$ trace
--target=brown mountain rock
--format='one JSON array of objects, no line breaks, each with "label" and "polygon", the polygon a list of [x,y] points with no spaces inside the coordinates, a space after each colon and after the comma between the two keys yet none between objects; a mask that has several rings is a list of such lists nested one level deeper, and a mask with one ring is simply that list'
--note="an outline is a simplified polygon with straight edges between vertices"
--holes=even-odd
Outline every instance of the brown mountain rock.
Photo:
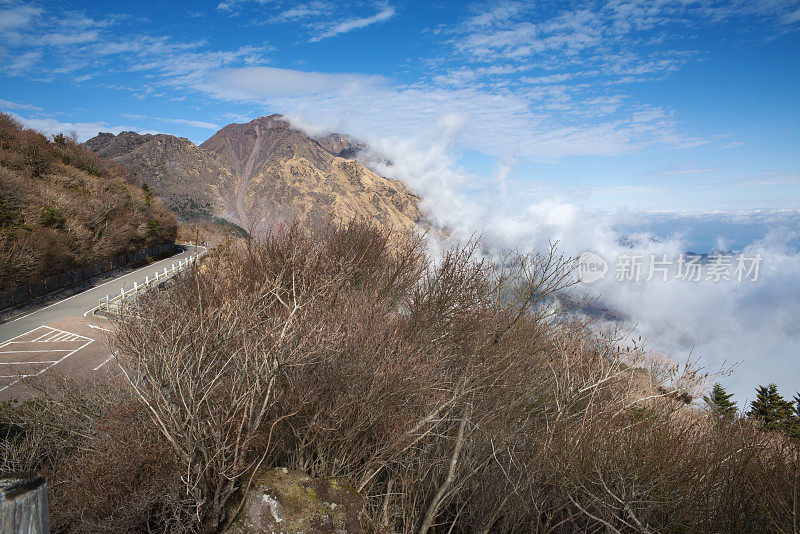
[{"label": "brown mountain rock", "polygon": [[361,147],[346,136],[332,134],[325,145],[294,128],[278,114],[243,123],[227,125],[198,147],[186,139],[167,135],[142,135],[127,131],[117,135],[102,133],[86,142],[86,146],[101,156],[112,159],[127,167],[138,180],[146,183],[175,211],[186,220],[220,217],[233,222],[257,236],[294,219],[311,226],[363,217],[400,230],[412,229],[419,217],[418,198],[403,182],[380,177],[355,160],[338,157],[333,151],[348,157],[355,147]]}]

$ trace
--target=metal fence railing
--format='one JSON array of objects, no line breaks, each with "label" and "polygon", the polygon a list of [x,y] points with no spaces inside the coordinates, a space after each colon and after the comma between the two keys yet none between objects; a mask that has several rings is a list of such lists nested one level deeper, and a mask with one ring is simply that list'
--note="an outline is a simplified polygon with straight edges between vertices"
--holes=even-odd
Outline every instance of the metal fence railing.
[{"label": "metal fence railing", "polygon": [[208,249],[203,246],[203,250],[196,254],[191,255],[184,260],[180,260],[169,267],[162,270],[155,270],[152,276],[147,275],[142,283],[134,282],[133,287],[129,289],[121,288],[119,292],[115,294],[110,294],[100,299],[97,311],[117,315],[121,313],[125,305],[141,293],[165,282],[181,272],[190,269],[196,264],[197,260],[206,254]]},{"label": "metal fence railing", "polygon": [[0,291],[0,310],[23,304],[31,300],[80,283],[126,265],[138,262],[167,253],[175,249],[176,243],[167,243],[136,252],[124,254],[99,262],[77,268],[73,270],[51,276],[44,279],[24,284],[8,291]]}]

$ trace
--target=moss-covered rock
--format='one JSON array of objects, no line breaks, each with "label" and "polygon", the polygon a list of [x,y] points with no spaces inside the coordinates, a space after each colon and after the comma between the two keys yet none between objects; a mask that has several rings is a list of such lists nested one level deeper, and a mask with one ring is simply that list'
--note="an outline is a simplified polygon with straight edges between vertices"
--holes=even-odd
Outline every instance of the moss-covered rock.
[{"label": "moss-covered rock", "polygon": [[273,534],[325,533],[348,534],[361,532],[363,499],[353,487],[343,480],[332,478],[312,478],[302,472],[279,468],[257,474],[249,491],[244,497],[245,501],[240,514],[228,530],[227,534],[243,534],[268,533]]}]

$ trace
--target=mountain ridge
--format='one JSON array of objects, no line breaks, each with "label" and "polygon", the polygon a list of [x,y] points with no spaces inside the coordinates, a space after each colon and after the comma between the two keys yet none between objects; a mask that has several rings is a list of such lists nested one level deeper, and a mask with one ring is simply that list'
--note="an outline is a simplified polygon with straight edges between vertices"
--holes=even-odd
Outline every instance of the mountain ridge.
[{"label": "mountain ridge", "polygon": [[293,127],[280,114],[256,118],[248,123],[226,125],[199,146],[186,139],[165,134],[101,133],[84,143],[91,151],[124,165],[139,182],[146,183],[184,220],[221,218],[231,221],[254,235],[262,235],[292,220],[313,226],[364,217],[401,230],[412,230],[419,218],[418,198],[403,182],[381,177],[351,158],[364,147],[343,134],[331,134],[325,138],[328,146]]}]

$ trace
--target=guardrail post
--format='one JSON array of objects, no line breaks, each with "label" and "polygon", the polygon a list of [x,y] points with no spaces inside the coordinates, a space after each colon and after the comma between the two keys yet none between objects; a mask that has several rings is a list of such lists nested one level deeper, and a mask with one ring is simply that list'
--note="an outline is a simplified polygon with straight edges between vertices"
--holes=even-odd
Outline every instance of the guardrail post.
[{"label": "guardrail post", "polygon": [[5,473],[0,478],[0,532],[35,534],[49,534],[49,518],[46,480],[34,472]]}]

